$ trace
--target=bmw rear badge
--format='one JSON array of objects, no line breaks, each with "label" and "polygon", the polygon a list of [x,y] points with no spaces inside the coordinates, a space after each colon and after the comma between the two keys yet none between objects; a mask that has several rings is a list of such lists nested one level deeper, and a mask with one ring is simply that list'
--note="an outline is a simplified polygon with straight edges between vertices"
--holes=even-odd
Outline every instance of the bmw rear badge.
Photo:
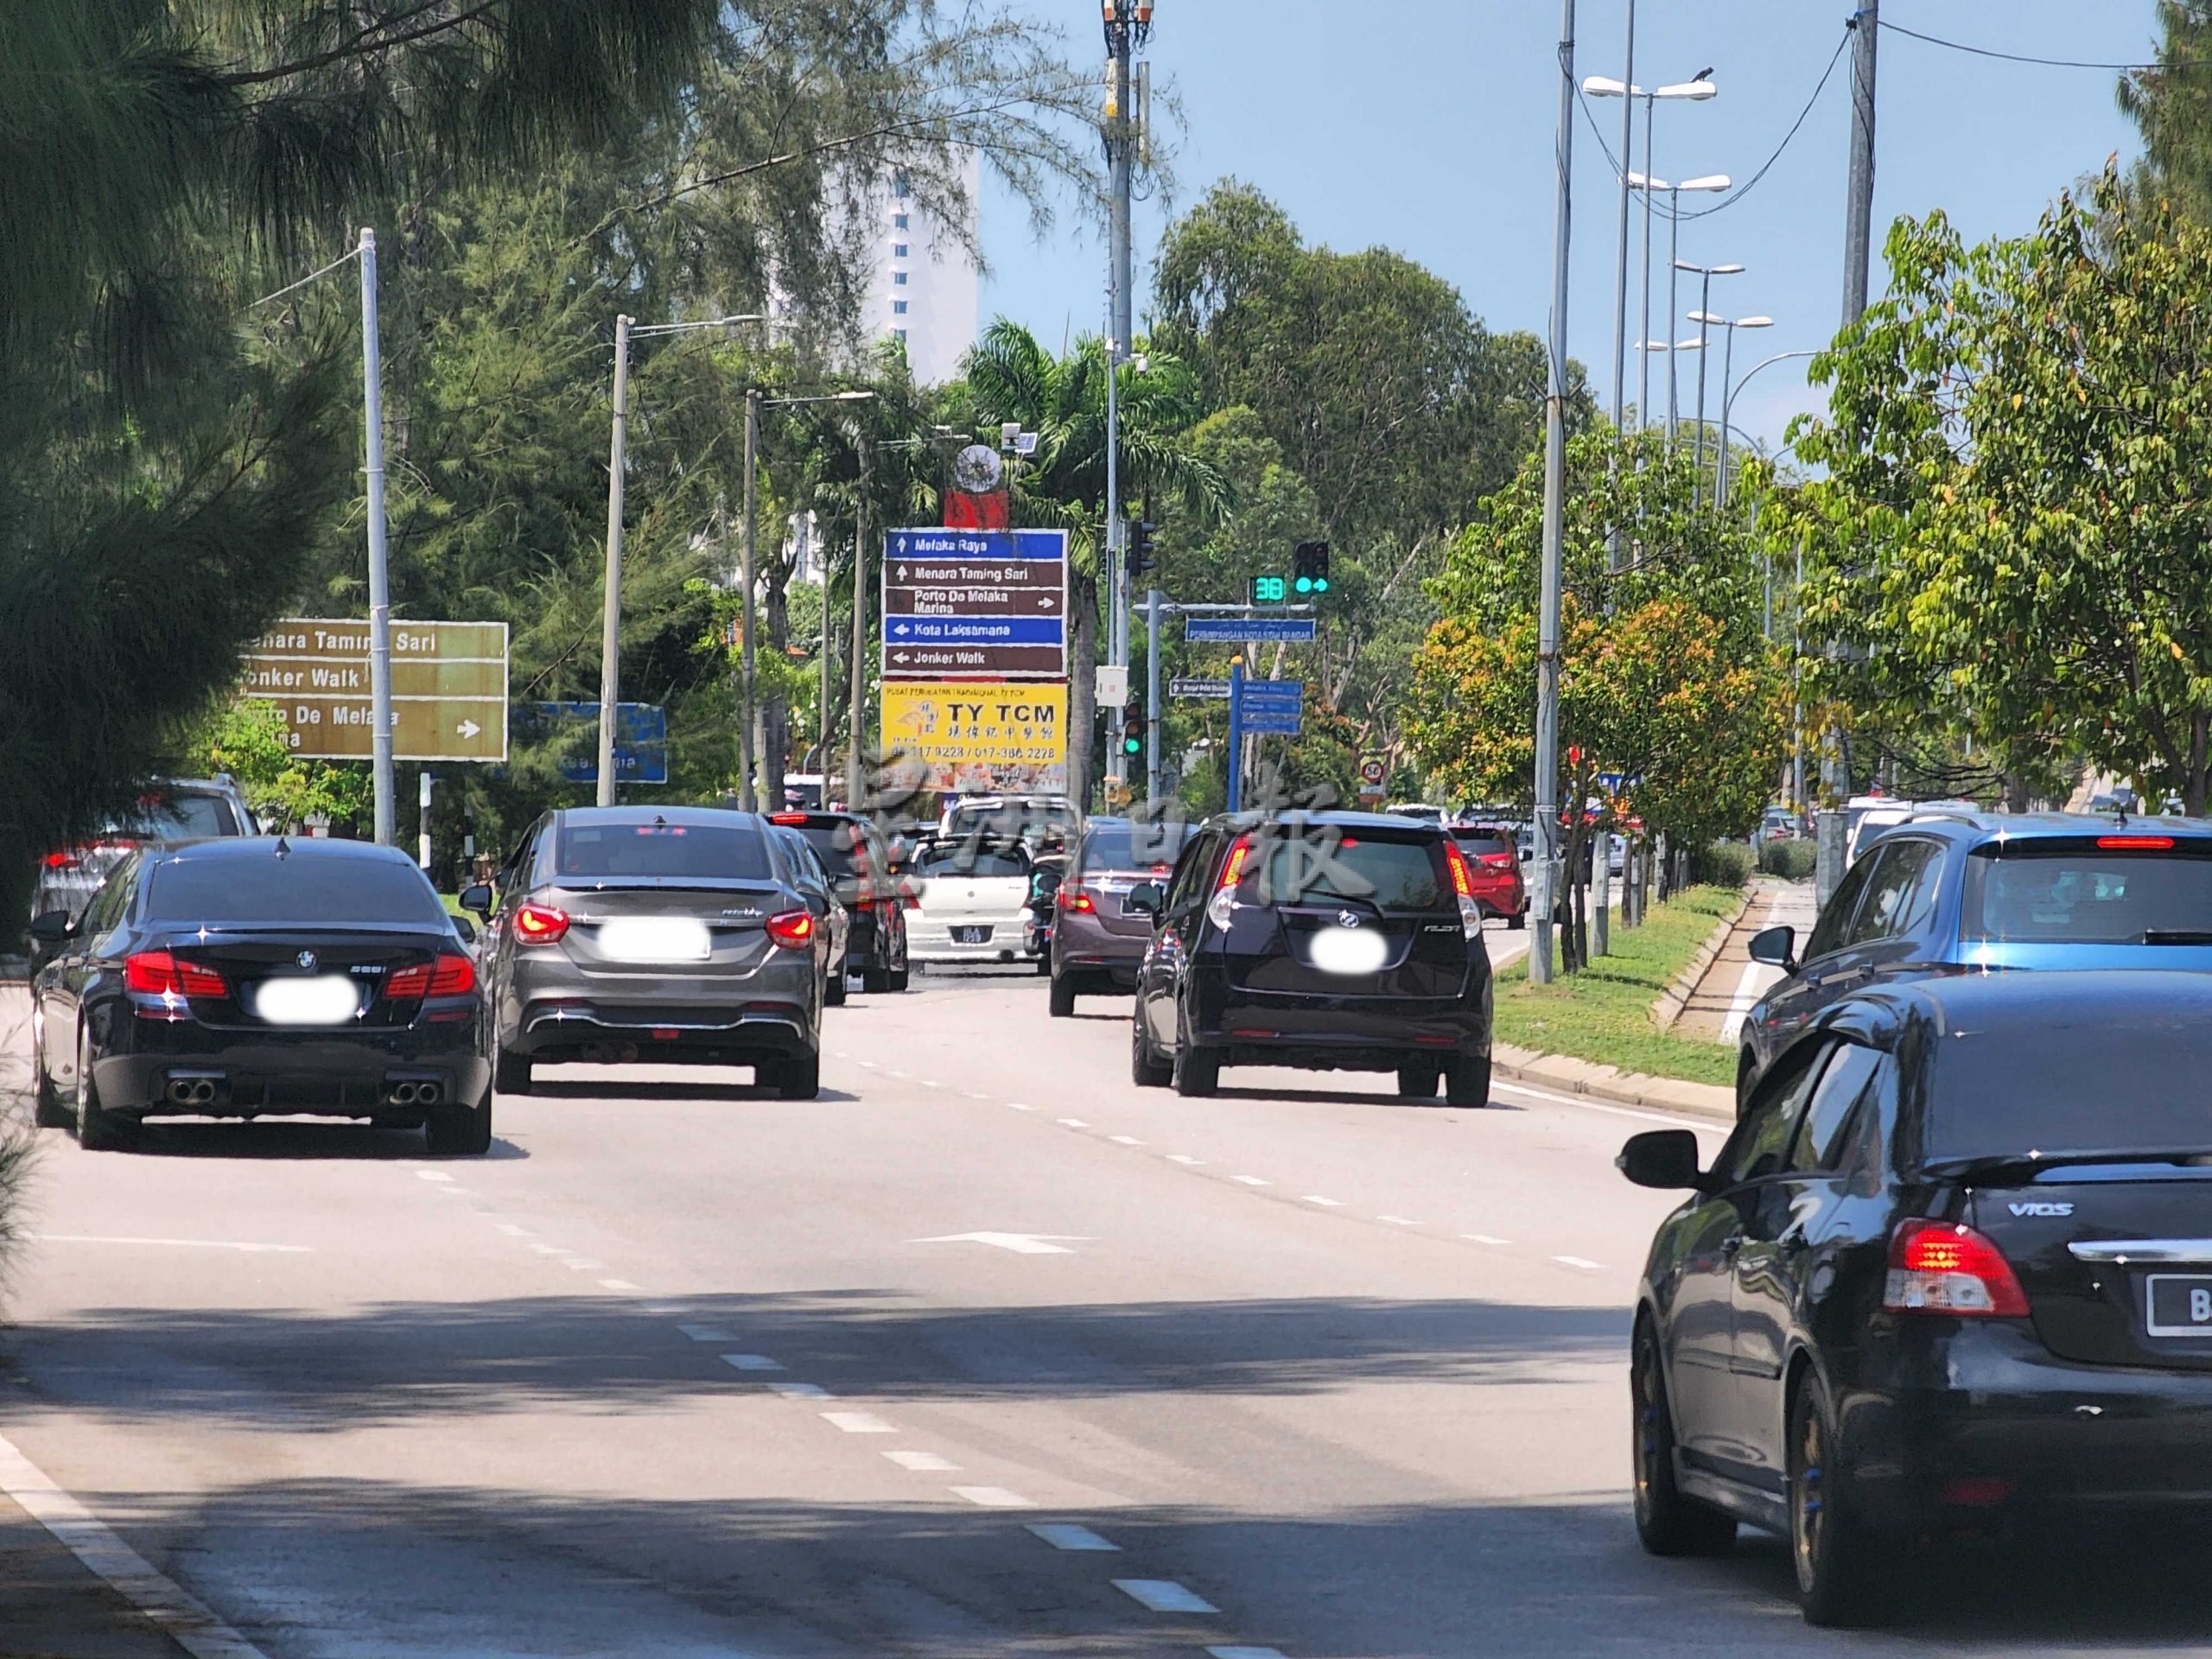
[{"label": "bmw rear badge", "polygon": [[312,950],[302,950],[296,957],[296,965],[304,971],[312,971],[317,964],[317,958]]},{"label": "bmw rear badge", "polygon": [[1348,911],[1339,911],[1337,919],[1339,925],[1347,927],[1357,927],[1359,924],[1359,918],[1354,913]]}]

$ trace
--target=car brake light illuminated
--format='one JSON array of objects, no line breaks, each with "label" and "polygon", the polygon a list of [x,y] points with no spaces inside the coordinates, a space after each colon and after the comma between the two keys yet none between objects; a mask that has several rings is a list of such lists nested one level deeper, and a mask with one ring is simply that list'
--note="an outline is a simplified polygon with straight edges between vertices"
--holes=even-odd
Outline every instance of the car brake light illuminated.
[{"label": "car brake light illuminated", "polygon": [[2170,836],[2145,835],[2115,835],[2098,837],[2096,844],[2100,849],[2116,850],[2171,850],[2175,845],[2175,838]]},{"label": "car brake light illuminated", "polygon": [[439,956],[435,963],[418,963],[395,971],[385,982],[385,995],[392,1001],[461,995],[474,990],[476,982],[474,963],[465,956],[449,953]]},{"label": "car brake light illuminated", "polygon": [[77,849],[54,850],[46,855],[42,861],[44,868],[50,869],[73,868],[78,867],[79,861],[79,853]]},{"label": "car brake light illuminated", "polygon": [[525,903],[518,908],[514,918],[513,929],[518,944],[524,945],[547,944],[561,940],[569,930],[571,920],[566,912],[556,906]]},{"label": "car brake light illuminated", "polygon": [[1226,931],[1230,926],[1234,907],[1234,895],[1253,849],[1253,841],[1249,836],[1243,836],[1233,844],[1223,868],[1217,891],[1207,905],[1207,918],[1217,930]]},{"label": "car brake light illuminated", "polygon": [[772,814],[770,819],[772,823],[784,826],[804,826],[807,822],[808,814],[788,811]]},{"label": "car brake light illuminated", "polygon": [[766,924],[766,930],[775,945],[794,950],[805,950],[810,947],[815,938],[816,922],[810,912],[803,909],[780,913],[770,918]]},{"label": "car brake light illuminated", "polygon": [[227,983],[219,971],[202,964],[176,959],[168,951],[135,953],[125,961],[125,982],[127,990],[142,994],[191,997],[226,997],[228,994]]},{"label": "car brake light illuminated", "polygon": [[1465,938],[1479,938],[1482,926],[1481,909],[1472,895],[1472,875],[1464,854],[1455,841],[1447,838],[1442,843],[1456,897]]},{"label": "car brake light illuminated", "polygon": [[1090,913],[1096,911],[1095,902],[1089,894],[1079,890],[1062,888],[1058,896],[1058,906],[1060,909],[1083,913]]},{"label": "car brake light illuminated", "polygon": [[1966,1225],[1925,1219],[1910,1219],[1899,1224],[1891,1238],[1883,1306],[1891,1312],[1940,1313],[1974,1317],[2024,1318],[2031,1313],[2028,1300],[2009,1262],[1990,1240]]}]

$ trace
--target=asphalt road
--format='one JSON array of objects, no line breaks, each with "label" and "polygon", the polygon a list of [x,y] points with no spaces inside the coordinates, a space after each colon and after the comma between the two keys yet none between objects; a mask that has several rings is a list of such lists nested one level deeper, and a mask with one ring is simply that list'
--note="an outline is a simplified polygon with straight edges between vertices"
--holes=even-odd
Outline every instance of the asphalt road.
[{"label": "asphalt road", "polygon": [[1722,1562],[1656,1562],[1637,1549],[1626,1503],[1625,1311],[1643,1248],[1667,1199],[1623,1185],[1610,1159],[1648,1116],[1503,1088],[1486,1112],[1401,1104],[1375,1078],[1229,1071],[1221,1098],[1194,1103],[1128,1084],[1125,1003],[1099,999],[1055,1022],[1034,976],[926,976],[905,997],[858,997],[834,1014],[821,1101],[766,1099],[730,1075],[567,1068],[537,1097],[503,1102],[491,1158],[429,1161],[416,1137],[327,1124],[171,1125],[132,1155],[87,1154],[53,1132],[8,1294],[0,1488],[79,1541],[103,1538],[206,1610],[176,1613],[200,1659],[537,1656],[1389,1656],[2195,1651],[2212,1636],[2190,1559],[1956,1560],[1892,1630],[1850,1637],[1807,1631],[1789,1602],[1781,1549],[1755,1539]]}]

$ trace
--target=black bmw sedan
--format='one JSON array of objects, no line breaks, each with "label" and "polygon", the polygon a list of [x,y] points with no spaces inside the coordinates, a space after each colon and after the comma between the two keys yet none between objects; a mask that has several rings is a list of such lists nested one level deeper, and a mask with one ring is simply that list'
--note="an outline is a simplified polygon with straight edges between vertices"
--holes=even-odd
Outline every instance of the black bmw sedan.
[{"label": "black bmw sedan", "polygon": [[1874,1616],[1907,1544],[1927,1536],[2072,1522],[2088,1513],[2201,1510],[2212,1487],[2212,975],[2116,971],[1971,975],[1868,991],[1835,1004],[1776,1058],[1710,1169],[1688,1129],[1632,1137],[1618,1161],[1630,1181],[1694,1194],[1658,1230],[1641,1287],[1632,1346],[1634,1512],[1644,1547],[1662,1556],[1719,1552],[1745,1522],[1789,1538],[1802,1610],[1815,1624],[1860,1623]]},{"label": "black bmw sedan", "polygon": [[397,849],[359,842],[251,837],[144,849],[118,866],[73,923],[65,912],[36,918],[32,932],[54,952],[33,984],[37,1118],[43,1126],[73,1126],[86,1149],[124,1147],[142,1119],[159,1116],[329,1115],[424,1128],[434,1154],[481,1154],[491,1144],[491,1068],[480,1052],[480,1002],[474,958],[428,879]]}]

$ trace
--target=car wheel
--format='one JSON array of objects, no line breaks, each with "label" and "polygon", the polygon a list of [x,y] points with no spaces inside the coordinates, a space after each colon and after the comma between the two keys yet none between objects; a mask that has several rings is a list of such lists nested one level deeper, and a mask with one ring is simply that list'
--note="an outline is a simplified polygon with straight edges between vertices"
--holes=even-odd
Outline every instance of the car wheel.
[{"label": "car wheel", "polygon": [[1852,1627],[1871,1622],[1878,1605],[1874,1587],[1883,1576],[1878,1538],[1854,1516],[1850,1487],[1841,1467],[1840,1449],[1827,1390],[1815,1372],[1803,1370],[1790,1398],[1787,1447],[1787,1493],[1791,1552],[1801,1607],[1807,1623],[1822,1627]]},{"label": "car wheel", "polygon": [[838,1007],[845,1004],[848,995],[848,973],[842,968],[829,976],[825,982],[823,1001],[827,1007]]},{"label": "car wheel", "polygon": [[1492,1064],[1489,1056],[1460,1056],[1443,1070],[1446,1104],[1463,1108],[1485,1108],[1490,1103]]},{"label": "car wheel", "polygon": [[1673,1458],[1675,1439],[1655,1328],[1649,1319],[1638,1319],[1631,1361],[1633,1505],[1638,1537],[1647,1553],[1664,1557],[1717,1555],[1732,1548],[1738,1530],[1735,1519],[1684,1496],[1676,1485]]},{"label": "car wheel", "polygon": [[1525,904],[1521,909],[1506,918],[1508,930],[1517,931],[1525,930],[1528,921],[1528,912]]},{"label": "car wheel", "polygon": [[531,1092],[533,1083],[533,1060],[530,1056],[503,1049],[498,1051],[496,1054],[494,1087],[498,1094],[510,1096],[527,1096]]},{"label": "car wheel", "polygon": [[887,988],[892,993],[902,993],[907,990],[909,983],[909,969],[903,965],[889,973]]},{"label": "car wheel", "polygon": [[74,1117],[75,1133],[79,1144],[86,1151],[112,1151],[127,1149],[135,1125],[103,1109],[92,1073],[89,1033],[80,1032]]},{"label": "car wheel", "polygon": [[1037,960],[1037,971],[1039,976],[1050,976],[1052,972],[1051,960],[1048,953],[1040,955]]},{"label": "car wheel", "polygon": [[808,1052],[788,1058],[774,1069],[772,1079],[779,1098],[788,1100],[812,1100],[820,1093],[818,1052]]},{"label": "car wheel", "polygon": [[425,1122],[425,1135],[428,1152],[434,1156],[480,1156],[489,1152],[493,1137],[493,1091],[487,1089],[476,1106],[455,1103],[431,1108]]},{"label": "car wheel", "polygon": [[1172,1062],[1171,1080],[1177,1093],[1185,1097],[1204,1097],[1214,1095],[1217,1091],[1221,1061],[1218,1052],[1197,1048],[1186,1040],[1179,1045]]},{"label": "car wheel", "polygon": [[1055,1018],[1071,1017],[1074,1012],[1077,993],[1072,980],[1065,976],[1055,976],[1051,980],[1048,997],[1050,1015]]},{"label": "car wheel", "polygon": [[868,995],[882,995],[891,990],[891,975],[887,969],[873,969],[863,970],[861,976],[861,989]]},{"label": "car wheel", "polygon": [[1141,1005],[1132,1019],[1131,1071],[1133,1083],[1141,1087],[1166,1087],[1173,1080],[1173,1067],[1154,1056],[1146,1031],[1142,1008]]},{"label": "car wheel", "polygon": [[67,1128],[74,1122],[70,1109],[63,1101],[47,1071],[41,1027],[34,1037],[35,1093],[34,1103],[35,1123],[41,1128]]},{"label": "car wheel", "polygon": [[1398,1092],[1403,1097],[1419,1099],[1433,1099],[1436,1093],[1441,1072],[1439,1067],[1415,1065],[1400,1067],[1397,1073]]},{"label": "car wheel", "polygon": [[1740,1053],[1736,1087],[1736,1114],[1738,1118],[1742,1116],[1756,1079],[1756,1060],[1752,1051],[1747,1048]]}]

